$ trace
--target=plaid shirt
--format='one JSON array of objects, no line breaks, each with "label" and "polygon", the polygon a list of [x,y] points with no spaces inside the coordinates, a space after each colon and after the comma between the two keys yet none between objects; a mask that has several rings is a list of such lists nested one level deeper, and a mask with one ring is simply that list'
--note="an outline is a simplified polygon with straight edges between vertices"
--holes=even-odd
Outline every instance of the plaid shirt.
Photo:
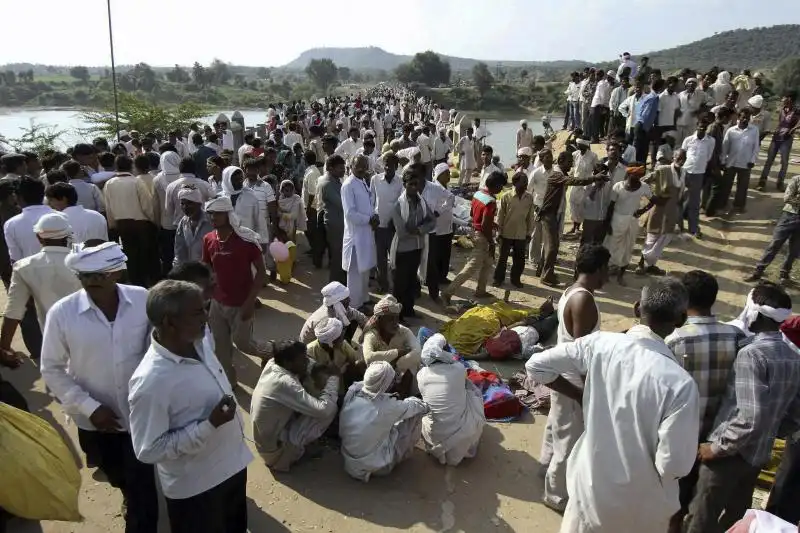
[{"label": "plaid shirt", "polygon": [[714,421],[727,388],[728,381],[736,358],[739,344],[746,336],[738,327],[719,322],[716,317],[711,316],[695,317],[688,317],[686,324],[666,338],[666,343],[687,372],[692,376],[698,386],[700,397],[700,440],[703,442],[714,426]]},{"label": "plaid shirt", "polygon": [[786,434],[797,429],[800,418],[800,357],[783,339],[780,332],[758,333],[752,342],[740,350],[734,365],[734,378],[730,382],[718,414],[714,429],[708,439],[714,452],[724,456],[739,454],[752,466],[761,467],[769,461],[776,436]]}]

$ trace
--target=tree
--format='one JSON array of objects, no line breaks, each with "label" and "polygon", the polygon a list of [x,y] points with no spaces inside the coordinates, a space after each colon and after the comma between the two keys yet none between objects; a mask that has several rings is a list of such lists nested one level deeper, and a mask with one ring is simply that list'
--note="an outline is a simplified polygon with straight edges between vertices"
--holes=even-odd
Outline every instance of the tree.
[{"label": "tree", "polygon": [[527,77],[529,74],[530,73],[526,70],[524,69],[520,71],[520,79],[524,81]]},{"label": "tree", "polygon": [[4,80],[4,84],[8,86],[15,85],[16,81],[16,75],[14,71],[10,70],[6,70],[3,76]]},{"label": "tree", "polygon": [[331,59],[326,58],[324,59],[312,59],[309,63],[305,70],[306,73],[313,83],[321,90],[327,90],[330,85],[336,80],[338,70],[335,64]]},{"label": "tree", "polygon": [[71,77],[75,78],[84,83],[88,82],[90,78],[90,74],[88,68],[84,66],[77,66],[70,68],[69,73]]},{"label": "tree", "polygon": [[472,69],[472,77],[477,90],[481,98],[483,98],[494,82],[494,79],[486,64],[482,62],[478,62]]},{"label": "tree", "polygon": [[224,85],[232,78],[228,64],[225,63],[218,59],[214,59],[210,66],[208,68],[208,73],[212,82],[218,85]]},{"label": "tree", "polygon": [[431,51],[427,51],[423,53],[417,53],[410,62],[399,65],[395,71],[395,75],[399,81],[406,83],[416,82],[425,84],[429,86],[436,86],[449,83],[451,72],[450,64],[446,61],[442,60],[439,55]]},{"label": "tree", "polygon": [[352,76],[351,69],[347,67],[339,67],[337,71],[338,79],[343,82],[347,82],[351,80]]},{"label": "tree", "polygon": [[183,68],[176,64],[175,64],[174,68],[166,73],[167,80],[176,83],[183,84],[188,83],[191,79],[190,75]]},{"label": "tree", "polygon": [[29,128],[21,127],[22,133],[21,137],[8,139],[15,152],[20,153],[24,151],[31,151],[40,155],[47,150],[62,148],[61,137],[66,133],[65,130],[58,130],[52,126],[37,124],[32,119]]},{"label": "tree", "polygon": [[[119,96],[119,129],[135,130],[145,132],[160,129],[167,131],[174,129],[186,129],[192,124],[208,114],[204,108],[192,102],[183,103],[174,107],[165,107],[147,102],[137,97],[133,93],[121,92]],[[80,132],[88,136],[102,134],[111,137],[117,134],[114,107],[113,103],[105,105],[100,111],[86,111],[81,113],[81,119],[89,126]]]},{"label": "tree", "polygon": [[775,71],[774,76],[775,80],[774,85],[779,94],[782,95],[788,92],[797,90],[800,85],[800,57],[787,58],[779,64]]},{"label": "tree", "polygon": [[208,86],[209,82],[209,76],[206,68],[202,66],[199,62],[195,62],[193,66],[192,73],[192,77],[194,81],[199,87],[204,88]]}]

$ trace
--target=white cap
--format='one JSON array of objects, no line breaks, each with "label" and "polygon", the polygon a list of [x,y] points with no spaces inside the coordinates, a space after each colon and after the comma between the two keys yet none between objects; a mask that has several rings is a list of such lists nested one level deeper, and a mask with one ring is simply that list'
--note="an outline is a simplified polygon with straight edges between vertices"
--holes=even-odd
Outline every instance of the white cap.
[{"label": "white cap", "polygon": [[616,77],[616,72],[612,70],[608,70],[606,74],[607,76]]},{"label": "white cap", "polygon": [[121,130],[117,133],[120,138],[126,136],[130,136],[129,132],[126,130]]},{"label": "white cap", "polygon": [[760,109],[763,105],[763,100],[764,100],[762,95],[755,95],[748,99],[748,104],[754,108]]},{"label": "white cap", "polygon": [[533,153],[532,149],[529,147],[523,147],[518,150],[517,155],[518,156],[525,156],[532,157]]}]

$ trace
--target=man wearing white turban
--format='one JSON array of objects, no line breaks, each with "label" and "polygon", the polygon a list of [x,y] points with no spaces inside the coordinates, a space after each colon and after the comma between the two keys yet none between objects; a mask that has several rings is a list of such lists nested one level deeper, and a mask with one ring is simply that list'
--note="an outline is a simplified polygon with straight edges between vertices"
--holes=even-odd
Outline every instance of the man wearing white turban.
[{"label": "man wearing white turban", "polygon": [[698,457],[701,461],[695,495],[689,507],[687,533],[700,533],[725,531],[742,517],[751,504],[753,491],[761,470],[770,459],[775,438],[795,429],[800,421],[797,417],[800,401],[800,359],[781,334],[780,325],[791,316],[792,300],[784,289],[774,284],[761,284],[748,295],[746,307],[738,320],[743,331],[752,335],[753,340],[740,349],[733,366],[734,379],[728,380],[728,387],[719,409],[714,426],[706,441],[699,445]]},{"label": "man wearing white turban", "polygon": [[164,277],[172,269],[174,256],[174,243],[176,227],[176,222],[171,214],[166,210],[167,190],[170,184],[178,180],[181,176],[179,167],[181,162],[180,156],[175,152],[169,151],[161,154],[160,166],[161,170],[153,181],[153,186],[155,205],[155,214],[159,227],[158,239],[161,263],[161,270]]},{"label": "man wearing white turban", "polygon": [[70,250],[71,229],[68,220],[59,213],[50,213],[40,218],[34,226],[34,231],[42,246],[41,252],[14,262],[0,337],[0,358],[15,366],[21,361],[16,356],[16,352],[11,349],[12,340],[18,326],[25,316],[29,299],[33,300],[37,313],[39,326],[43,329],[47,312],[57,301],[81,288],[80,283],[72,271],[64,265],[64,261]]},{"label": "man wearing white turban", "polygon": [[422,435],[427,452],[434,456],[442,464],[455,466],[465,458],[474,457],[486,422],[484,411],[482,392],[466,377],[466,369],[456,358],[455,354],[445,350],[447,342],[443,335],[437,333],[428,339],[422,349],[422,361],[424,366],[417,375],[420,393],[424,402],[429,406],[430,412],[423,418]]},{"label": "man wearing white turban", "polygon": [[307,345],[316,339],[315,329],[317,324],[327,318],[336,318],[343,324],[345,337],[348,341],[352,339],[358,327],[364,328],[367,322],[367,317],[356,309],[350,306],[350,293],[347,287],[337,281],[329,283],[322,288],[323,305],[313,312],[308,318],[304,324],[299,335],[299,340]]},{"label": "man wearing white turban", "polygon": [[308,374],[309,362],[304,344],[300,342],[284,342],[276,346],[274,358],[268,361],[253,392],[251,410],[253,435],[257,451],[271,470],[286,471],[305,454],[306,447],[321,437],[336,416],[339,379],[337,375],[324,375],[328,367],[319,367],[320,371],[311,371],[315,376],[324,379],[324,387],[319,397],[312,396],[303,386],[302,382]]},{"label": "man wearing white turban", "polygon": [[242,352],[264,358],[271,357],[271,343],[256,340],[253,335],[253,318],[258,295],[266,279],[266,270],[259,242],[259,235],[251,229],[241,226],[230,197],[222,196],[208,201],[205,207],[214,231],[204,235],[202,250],[202,262],[210,266],[216,277],[216,286],[209,310],[208,324],[214,337],[216,354],[227,374],[232,386],[236,385],[236,373],[233,364],[233,344]]},{"label": "man wearing white turban", "polygon": [[355,478],[366,482],[374,475],[387,475],[401,462],[410,457],[421,434],[422,418],[430,409],[422,400],[414,397],[399,400],[387,392],[394,385],[396,374],[390,363],[381,360],[368,365],[363,381],[351,385],[344,399],[339,419],[339,435],[347,473]]},{"label": "man wearing white turban", "polygon": [[527,148],[532,149],[533,145],[533,134],[532,130],[528,126],[528,122],[524,119],[520,121],[520,127],[516,133],[516,146],[518,150],[523,148]]},{"label": "man wearing white turban", "polygon": [[367,323],[364,329],[364,340],[363,344],[364,358],[367,363],[378,361],[384,361],[390,363],[401,375],[407,373],[416,374],[421,364],[421,347],[419,341],[410,329],[400,323],[400,314],[402,310],[402,306],[393,295],[387,295],[375,305],[373,315]]},{"label": "man wearing white turban", "polygon": [[204,236],[214,230],[203,208],[203,194],[201,190],[193,185],[184,185],[175,193],[184,216],[178,222],[175,238],[175,254],[174,265],[178,266],[190,261],[200,261],[202,257],[203,242]]},{"label": "man wearing white turban", "polygon": [[79,247],[65,257],[65,265],[77,274],[83,289],[61,299],[50,308],[45,325],[42,351],[41,372],[46,384],[78,427],[78,440],[90,463],[97,465],[113,487],[120,489],[127,504],[126,531],[148,533],[156,531],[158,519],[158,497],[153,466],[142,463],[136,458],[129,430],[130,409],[128,401],[128,382],[150,345],[150,328],[146,312],[147,289],[136,286],[118,284],[128,260],[118,244],[109,242],[95,247]]},{"label": "man wearing white turban", "polygon": [[316,339],[308,344],[308,356],[318,364],[327,367],[336,366],[335,374],[341,376],[340,393],[344,393],[349,385],[356,381],[363,379],[364,372],[366,365],[361,354],[344,336],[344,328],[341,321],[335,318],[323,318],[314,328]]}]

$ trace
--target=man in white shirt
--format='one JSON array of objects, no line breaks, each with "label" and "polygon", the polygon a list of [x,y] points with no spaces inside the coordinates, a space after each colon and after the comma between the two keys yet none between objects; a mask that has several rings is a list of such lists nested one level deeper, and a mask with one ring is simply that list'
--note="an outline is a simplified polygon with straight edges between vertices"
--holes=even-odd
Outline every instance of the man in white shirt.
[{"label": "man in white shirt", "polygon": [[590,131],[584,133],[591,138],[593,143],[598,143],[601,135],[606,132],[609,113],[610,99],[615,80],[615,76],[613,71],[608,71],[604,76],[602,71],[598,70],[596,74],[597,80],[597,86],[591,102],[591,126]]},{"label": "man in white shirt", "polygon": [[183,217],[178,196],[179,191],[185,186],[189,185],[195,187],[201,194],[203,203],[213,197],[214,195],[209,182],[196,176],[196,168],[194,160],[190,159],[182,159],[179,165],[179,169],[181,176],[176,180],[168,184],[165,191],[165,203],[164,207],[166,215],[172,218],[175,227]]},{"label": "man in white shirt", "polygon": [[479,190],[485,189],[487,178],[494,172],[503,172],[498,166],[493,163],[493,148],[488,145],[484,145],[481,151],[482,168],[479,185]]},{"label": "man in white shirt", "polygon": [[631,86],[628,78],[623,76],[619,81],[619,84],[612,90],[609,102],[609,118],[607,131],[607,135],[610,139],[617,130],[625,130],[625,118],[620,111],[620,107],[628,97],[628,93]]},{"label": "man in white shirt", "polygon": [[317,183],[322,174],[321,170],[323,166],[323,162],[318,160],[314,151],[310,149],[304,152],[304,160],[306,164],[306,168],[303,179],[301,195],[307,219],[306,224],[306,237],[311,246],[311,256],[315,256],[315,250],[318,245],[317,202]]},{"label": "man in white shirt", "polygon": [[56,302],[47,314],[42,353],[41,372],[46,384],[78,427],[79,442],[89,462],[97,465],[113,487],[120,489],[127,504],[126,532],[151,533],[157,531],[158,513],[158,495],[153,467],[140,462],[136,457],[129,432],[130,409],[128,399],[130,378],[146,352],[149,344],[149,326],[146,313],[147,290],[139,287],[118,284],[127,259],[117,243],[105,243],[96,247],[85,248],[71,253],[65,259],[66,266],[77,273],[83,289]]},{"label": "man in white shirt", "polygon": [[237,151],[237,157],[236,164],[241,167],[245,156],[253,151],[253,146],[252,144],[255,137],[255,133],[246,133],[244,137],[244,142]]},{"label": "man in white shirt", "polygon": [[292,150],[294,146],[297,142],[303,146],[303,136],[298,131],[298,123],[293,121],[288,123],[288,128],[289,132],[285,135],[284,139],[284,143]]},{"label": "man in white shirt", "polygon": [[475,155],[476,140],[474,136],[474,131],[472,127],[468,127],[465,135],[460,138],[457,146],[457,150],[459,157],[459,177],[458,186],[465,186],[469,184],[477,168],[476,153]]},{"label": "man in white shirt", "polygon": [[433,164],[437,165],[448,162],[449,155],[453,148],[453,144],[447,133],[445,128],[440,128],[437,136],[433,141]]},{"label": "man in white shirt", "polygon": [[685,83],[685,90],[679,93],[679,113],[676,120],[676,127],[678,134],[676,140],[676,145],[682,143],[685,138],[692,134],[696,127],[698,113],[705,100],[705,95],[701,91],[697,91],[697,78],[688,78]]},{"label": "man in white shirt", "polygon": [[383,156],[385,172],[377,175],[371,179],[369,188],[371,197],[375,207],[375,212],[379,219],[379,224],[375,231],[375,243],[377,255],[377,277],[380,293],[389,293],[388,259],[395,230],[391,223],[393,210],[403,189],[402,179],[396,173],[400,159],[393,153],[389,152]]},{"label": "man in white shirt", "polygon": [[12,341],[17,328],[24,318],[27,311],[29,300],[34,300],[39,326],[44,327],[46,313],[56,301],[82,288],[80,283],[72,271],[63,264],[69,249],[72,231],[68,221],[62,214],[52,212],[41,217],[34,227],[34,231],[42,246],[41,252],[14,262],[2,327],[0,331],[0,351],[7,361],[16,359],[15,352],[11,347]]},{"label": "man in white shirt", "polygon": [[636,63],[632,61],[630,53],[626,52],[620,56],[620,64],[617,71],[617,77],[620,77],[625,73],[623,72],[626,68],[630,69],[629,76],[630,79],[635,79],[638,71],[638,67]]},{"label": "man in white shirt", "polygon": [[571,131],[577,127],[581,127],[580,116],[580,86],[581,78],[579,72],[571,72],[571,79],[565,92],[569,111],[565,118],[564,126]]},{"label": "man in white shirt", "polygon": [[[625,333],[596,332],[572,342],[564,343],[531,358],[526,364],[527,373],[532,379],[582,403],[585,416],[585,431],[574,446],[567,465],[567,484],[569,498],[560,531],[564,533],[595,532],[633,533],[667,531],[671,516],[679,509],[678,479],[690,473],[696,459],[699,428],[699,395],[696,383],[676,359],[663,340],[686,320],[688,300],[686,290],[679,281],[666,279],[645,287],[633,309],[642,322]],[[585,376],[585,389],[581,389],[564,378],[564,373]]]},{"label": "man in white shirt", "polygon": [[[542,149],[536,157],[542,164],[531,173],[528,184],[528,191],[533,195],[534,209],[537,215],[543,204],[545,194],[547,190],[548,181],[554,170],[553,166],[554,160],[551,149]],[[543,231],[541,222],[537,217],[529,246],[528,256],[532,264],[538,267],[541,260]]]},{"label": "man in white shirt", "polygon": [[491,134],[485,127],[481,126],[481,121],[479,118],[475,118],[473,122],[473,126],[474,134],[476,140],[479,146],[483,145],[486,141],[486,138]]},{"label": "man in white shirt", "polygon": [[736,180],[736,190],[733,203],[733,212],[744,212],[746,203],[751,171],[754,166],[760,148],[759,129],[749,124],[751,114],[750,110],[746,108],[739,111],[737,125],[728,129],[724,135],[720,157],[720,162],[724,169],[721,178],[713,183],[707,211],[713,212],[718,209],[725,209],[733,184],[734,177]]},{"label": "man in white shirt", "polygon": [[455,198],[448,185],[451,176],[448,163],[438,163],[434,169],[434,178],[431,182],[422,184],[424,186],[421,193],[436,219],[435,229],[428,235],[428,257],[426,271],[426,283],[429,294],[435,302],[439,297],[439,287],[450,283],[447,277],[450,267],[453,232],[453,213]]},{"label": "man in white shirt", "polygon": [[533,145],[533,132],[528,127],[527,120],[524,119],[520,121],[520,127],[517,131],[516,136],[516,146],[517,150],[524,148],[528,148],[532,149]]},{"label": "man in white shirt", "polygon": [[335,153],[342,156],[349,166],[351,163],[351,159],[355,156],[358,149],[362,147],[362,142],[360,139],[360,132],[358,127],[353,127],[348,130],[348,137],[341,142],[336,148]]},{"label": "man in white shirt", "polygon": [[704,117],[698,121],[695,133],[683,140],[681,148],[686,151],[686,161],[683,167],[686,173],[685,183],[687,194],[685,209],[689,234],[695,237],[700,237],[699,219],[701,199],[704,179],[707,166],[713,156],[716,142],[712,137],[705,135],[709,124],[708,119]]},{"label": "man in white shirt", "polygon": [[424,126],[421,134],[416,139],[420,152],[420,161],[425,167],[425,179],[430,181],[433,169],[432,156],[433,158],[433,142],[430,136],[430,130],[428,126]]},{"label": "man in white shirt", "polygon": [[16,196],[18,205],[22,208],[22,212],[6,221],[3,228],[9,256],[11,263],[34,254],[40,251],[41,245],[33,230],[34,226],[43,215],[53,212],[49,206],[42,205],[44,198],[45,186],[43,182],[37,178],[26,177],[20,179],[17,186]]},{"label": "man in white shirt", "polygon": [[666,88],[659,94],[658,109],[658,117],[652,132],[652,137],[650,143],[650,153],[653,169],[658,163],[658,152],[662,142],[663,137],[666,132],[676,130],[676,123],[680,108],[680,96],[675,91],[678,82],[678,78],[674,76],[669,76],[666,81]]},{"label": "man in white shirt", "polygon": [[108,241],[108,228],[106,218],[96,211],[87,209],[78,204],[78,196],[74,187],[68,183],[55,183],[46,189],[46,197],[50,207],[62,213],[67,218],[72,229],[73,243],[82,243],[88,240]]},{"label": "man in white shirt", "polygon": [[347,274],[347,286],[350,291],[352,307],[359,308],[369,301],[369,271],[376,266],[376,246],[374,232],[380,221],[375,209],[366,180],[369,162],[366,156],[361,155],[354,158],[352,166],[352,173],[343,183],[341,189],[341,199],[344,216],[344,231],[341,267]]},{"label": "man in white shirt", "polygon": [[168,133],[168,142],[174,146],[181,159],[185,159],[190,157],[191,153],[189,149],[185,143],[181,139],[182,134],[181,134],[180,130],[173,130]]},{"label": "man in white shirt", "polygon": [[69,183],[74,186],[78,196],[78,203],[87,209],[89,209],[100,212],[105,212],[106,208],[100,189],[94,184],[81,177],[84,172],[80,164],[76,161],[67,161],[61,166],[69,179]]},{"label": "man in white shirt", "polygon": [[247,531],[246,469],[253,457],[244,441],[242,418],[239,414],[231,385],[214,353],[214,347],[206,326],[205,302],[202,289],[196,284],[184,281],[164,280],[149,290],[146,306],[147,317],[154,329],[149,349],[130,380],[130,429],[133,448],[139,461],[156,465],[173,533],[193,533],[201,531]]}]

